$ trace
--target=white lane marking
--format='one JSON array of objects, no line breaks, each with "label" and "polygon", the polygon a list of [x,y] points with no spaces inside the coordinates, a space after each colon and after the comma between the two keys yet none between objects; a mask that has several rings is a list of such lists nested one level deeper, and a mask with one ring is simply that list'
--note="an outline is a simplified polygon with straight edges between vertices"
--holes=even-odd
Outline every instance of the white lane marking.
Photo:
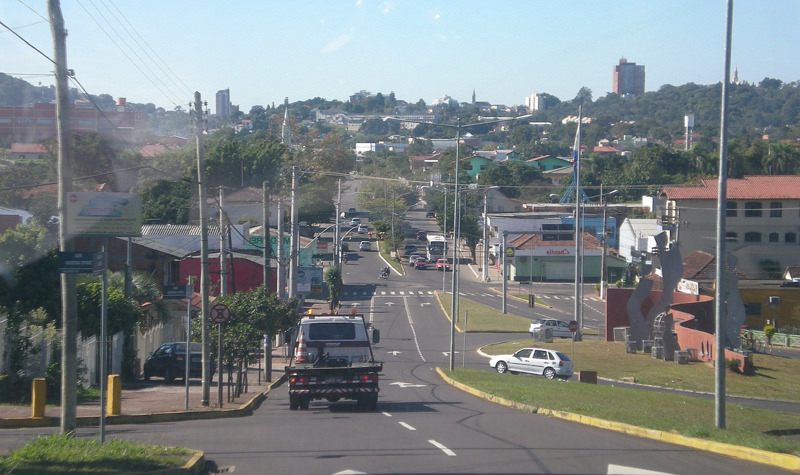
[{"label": "white lane marking", "polygon": [[404,297],[403,300],[405,309],[412,333],[417,350],[420,357],[423,362],[427,362],[426,361],[421,351],[421,350],[414,326],[407,302],[407,297]]},{"label": "white lane marking", "polygon": [[636,474],[647,475],[673,475],[667,472],[652,471],[635,467],[631,467],[609,464],[607,474],[610,475],[632,475]]},{"label": "white lane marking", "polygon": [[387,412],[382,412],[383,415],[387,417],[393,417],[392,414],[391,414]]},{"label": "white lane marking", "polygon": [[432,440],[428,440],[428,442],[443,451],[446,455],[451,456],[456,456],[456,453],[451,450],[442,444],[436,441],[431,439]]},{"label": "white lane marking", "polygon": [[427,385],[423,384],[419,384],[402,382],[393,382],[388,385],[396,385],[400,387],[401,388],[417,388],[424,387]]},{"label": "white lane marking", "polygon": [[399,422],[400,425],[411,431],[416,431],[416,428],[406,423],[401,421],[402,422]]}]

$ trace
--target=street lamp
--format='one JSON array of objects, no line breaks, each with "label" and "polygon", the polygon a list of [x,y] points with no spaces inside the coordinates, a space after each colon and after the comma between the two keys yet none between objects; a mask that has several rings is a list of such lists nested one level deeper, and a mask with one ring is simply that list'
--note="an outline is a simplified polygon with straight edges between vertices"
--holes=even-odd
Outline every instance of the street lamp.
[{"label": "street lamp", "polygon": [[432,124],[424,122],[398,118],[389,116],[382,119],[385,121],[393,121],[432,125],[456,129],[456,146],[454,192],[454,217],[452,283],[451,314],[450,342],[449,351],[449,367],[450,371],[454,371],[455,365],[454,355],[455,349],[455,323],[458,312],[458,282],[459,264],[457,252],[457,245],[460,238],[460,228],[459,209],[460,205],[459,192],[460,141],[461,133],[461,128],[468,128],[480,125],[488,125],[496,123],[532,118],[532,114],[522,116],[502,118],[494,120],[462,125],[460,117],[455,124]]}]

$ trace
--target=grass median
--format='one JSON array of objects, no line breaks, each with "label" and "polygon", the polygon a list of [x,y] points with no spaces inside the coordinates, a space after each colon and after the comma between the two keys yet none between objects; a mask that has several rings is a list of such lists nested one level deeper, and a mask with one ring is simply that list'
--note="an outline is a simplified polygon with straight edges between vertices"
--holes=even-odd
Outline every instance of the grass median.
[{"label": "grass median", "polygon": [[0,474],[13,473],[39,474],[80,473],[115,474],[136,473],[182,468],[190,459],[195,452],[185,448],[163,447],[142,444],[134,442],[117,440],[108,441],[102,444],[97,440],[81,439],[60,435],[41,437],[25,445],[6,457],[0,458]]},{"label": "grass median", "polygon": [[488,371],[469,369],[459,369],[454,372],[444,371],[448,376],[464,384],[484,392],[506,399],[535,407],[569,412],[632,425],[774,452],[800,455],[800,441],[779,434],[795,435],[800,425],[800,415],[788,414],[749,408],[733,404],[726,404],[726,430],[715,429],[715,413],[714,402],[686,395],[654,392],[557,380],[550,381],[543,378],[523,375],[498,374]]}]

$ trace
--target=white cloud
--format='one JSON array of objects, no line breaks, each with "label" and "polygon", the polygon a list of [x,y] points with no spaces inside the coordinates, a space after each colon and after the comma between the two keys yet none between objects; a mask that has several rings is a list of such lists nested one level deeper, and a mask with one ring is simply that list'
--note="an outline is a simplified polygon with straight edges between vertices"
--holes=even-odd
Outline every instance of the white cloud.
[{"label": "white cloud", "polygon": [[362,7],[364,3],[364,1],[363,0],[356,0],[355,5],[357,7]]},{"label": "white cloud", "polygon": [[435,21],[436,21],[440,20],[441,16],[441,15],[437,13],[438,14],[435,14],[433,18],[434,20]]},{"label": "white cloud", "polygon": [[326,54],[335,52],[344,47],[350,42],[352,38],[351,34],[347,33],[340,36],[330,42],[322,48],[321,52]]}]

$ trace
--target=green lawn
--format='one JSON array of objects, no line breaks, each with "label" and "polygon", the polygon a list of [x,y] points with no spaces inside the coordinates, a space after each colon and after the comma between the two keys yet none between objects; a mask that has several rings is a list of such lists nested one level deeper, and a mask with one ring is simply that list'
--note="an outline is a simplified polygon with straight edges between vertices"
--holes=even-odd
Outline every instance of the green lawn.
[{"label": "green lawn", "polygon": [[[634,382],[678,389],[708,392],[715,392],[715,378],[713,366],[706,363],[693,363],[682,365],[652,358],[649,354],[638,353],[634,354],[626,353],[623,342],[607,342],[595,340],[586,340],[574,344],[574,361],[576,371],[597,371],[599,377],[614,379],[633,378]],[[764,354],[754,354],[755,371],[753,375],[744,375],[727,371],[726,376],[726,392],[731,395],[800,401],[800,360]],[[525,346],[544,346],[562,351],[572,357],[572,342],[568,340],[555,340],[551,343],[534,343],[531,339],[509,342],[485,347],[484,352],[488,354],[498,354],[511,353]]]},{"label": "green lawn", "polygon": [[460,382],[481,391],[506,399],[536,407],[569,412],[637,426],[776,452],[800,455],[800,440],[774,435],[782,433],[795,434],[800,426],[800,415],[779,413],[749,408],[731,404],[726,405],[726,430],[714,429],[715,410],[713,401],[680,394],[654,392],[582,383],[572,380],[566,382],[558,380],[550,381],[540,377],[504,374],[472,369],[458,369],[454,372],[444,371],[447,375]]},{"label": "green lawn", "polygon": [[117,440],[108,441],[102,444],[95,440],[82,439],[66,436],[57,435],[41,437],[25,445],[8,456],[0,459],[0,474],[13,473],[38,474],[85,473],[108,474],[139,473],[180,468],[188,462],[193,452],[185,448],[161,447]]}]

